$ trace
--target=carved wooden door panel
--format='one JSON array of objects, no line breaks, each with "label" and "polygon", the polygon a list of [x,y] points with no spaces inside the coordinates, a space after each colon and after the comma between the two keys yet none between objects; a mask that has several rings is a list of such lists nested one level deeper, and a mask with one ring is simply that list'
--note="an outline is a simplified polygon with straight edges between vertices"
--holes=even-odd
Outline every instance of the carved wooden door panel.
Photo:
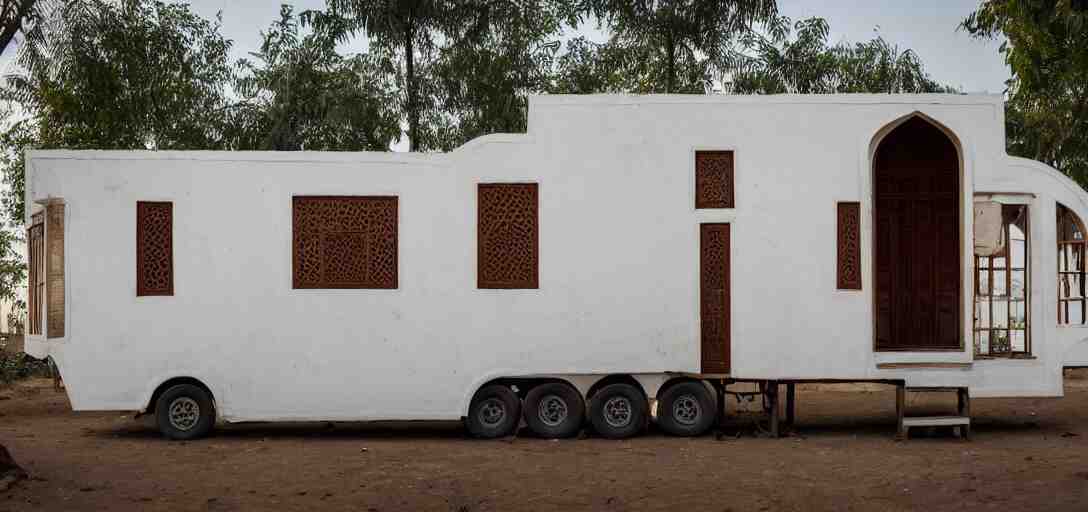
[{"label": "carved wooden door panel", "polygon": [[875,158],[874,175],[875,205],[875,349],[880,350],[940,350],[960,348],[961,275],[958,203],[959,199],[959,163],[957,151],[951,140],[939,129],[922,119],[914,118],[897,127],[882,141]]},{"label": "carved wooden door panel", "polygon": [[701,223],[700,243],[701,367],[702,373],[728,373],[730,369],[730,332],[731,328],[730,305],[730,225],[726,223]]}]

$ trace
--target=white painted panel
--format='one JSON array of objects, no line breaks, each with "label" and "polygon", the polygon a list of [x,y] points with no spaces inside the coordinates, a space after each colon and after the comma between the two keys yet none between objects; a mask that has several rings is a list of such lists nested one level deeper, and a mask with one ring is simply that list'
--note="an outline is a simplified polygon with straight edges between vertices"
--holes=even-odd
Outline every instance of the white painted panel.
[{"label": "white painted panel", "polygon": [[[27,198],[63,197],[68,208],[68,333],[64,341],[28,340],[28,351],[57,358],[76,409],[140,409],[159,382],[183,374],[209,383],[227,419],[416,419],[460,417],[476,387],[490,378],[509,375],[692,372],[699,368],[698,223],[732,223],[733,374],[745,378],[906,378],[914,385],[971,385],[973,395],[1060,395],[1060,366],[1088,352],[1069,348],[1081,330],[1055,327],[1054,199],[1086,216],[1088,197],[1078,186],[1041,164],[1005,157],[1001,96],[907,96],[853,95],[744,97],[692,96],[532,97],[528,135],[489,135],[448,154],[150,152],[32,151],[28,163]],[[957,137],[964,162],[962,233],[971,233],[972,191],[1031,192],[1033,361],[988,361],[959,372],[876,370],[877,362],[970,362],[970,236],[963,236],[965,350],[951,353],[873,354],[870,151],[881,129],[918,111]],[[398,195],[400,284],[398,290],[293,290],[291,286],[291,196],[309,194]],[[476,290],[476,183],[532,180],[540,184],[540,290]],[[135,297],[135,205],[138,200],[174,201],[175,296]],[[733,210],[694,210],[692,164],[695,149],[733,149],[736,153],[736,204]],[[835,202],[862,202],[862,291],[836,291]]]}]

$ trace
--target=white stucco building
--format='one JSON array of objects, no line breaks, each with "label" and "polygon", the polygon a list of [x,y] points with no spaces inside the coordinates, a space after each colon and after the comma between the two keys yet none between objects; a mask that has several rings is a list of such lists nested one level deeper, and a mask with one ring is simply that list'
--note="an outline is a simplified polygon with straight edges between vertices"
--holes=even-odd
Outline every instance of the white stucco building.
[{"label": "white stucco building", "polygon": [[[37,231],[40,293],[33,293],[28,353],[55,358],[75,409],[151,409],[172,384],[204,388],[219,420],[492,419],[514,413],[507,395],[480,395],[490,382],[513,388],[529,409],[556,397],[571,415],[622,404],[596,394],[612,385],[627,385],[656,400],[683,374],[690,378],[793,381],[818,379],[902,381],[908,386],[969,388],[975,397],[1061,396],[1063,366],[1088,364],[1084,308],[1084,226],[1088,193],[1047,165],[1006,155],[1002,96],[996,95],[705,96],[540,96],[531,98],[527,134],[483,136],[448,154],[214,152],[30,151],[27,161],[28,228]],[[976,257],[975,215],[990,215],[991,243]],[[552,384],[548,396],[527,396],[539,381]],[[633,416],[645,405],[627,396]],[[194,398],[203,416],[211,403]]]}]

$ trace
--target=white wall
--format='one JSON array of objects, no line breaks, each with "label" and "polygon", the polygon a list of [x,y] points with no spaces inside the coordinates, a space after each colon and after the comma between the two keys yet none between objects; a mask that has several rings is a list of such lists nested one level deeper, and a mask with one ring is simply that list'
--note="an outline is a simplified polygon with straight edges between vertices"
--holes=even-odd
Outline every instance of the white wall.
[{"label": "white wall", "polygon": [[[28,160],[28,202],[58,196],[67,203],[68,338],[28,341],[28,351],[56,357],[76,409],[140,409],[156,386],[170,376],[195,376],[210,385],[227,419],[415,419],[460,417],[475,386],[492,377],[535,374],[695,371],[699,368],[698,223],[732,222],[733,375],[743,378],[905,378],[912,384],[971,385],[973,394],[1060,395],[1060,364],[1081,348],[1067,348],[1080,329],[1054,327],[1054,196],[1086,217],[1088,196],[1049,169],[1004,156],[1003,106],[999,96],[855,96],[790,97],[654,96],[533,97],[527,135],[484,136],[449,154],[150,152],[34,151]],[[1036,360],[977,362],[970,370],[877,371],[877,362],[970,362],[971,295],[965,283],[964,351],[952,353],[873,354],[872,345],[870,150],[881,129],[917,111],[934,120],[959,138],[964,160],[963,276],[970,277],[971,189],[1036,192],[1032,207],[1032,321]],[[291,285],[291,196],[308,194],[399,195],[399,290],[292,290]],[[534,181],[540,184],[540,290],[476,290],[475,194],[477,182]],[[174,201],[175,296],[135,297],[135,205],[138,200]],[[734,210],[694,210],[693,162],[695,149],[736,150],[736,205]],[[863,291],[835,290],[835,201],[862,201]]]}]

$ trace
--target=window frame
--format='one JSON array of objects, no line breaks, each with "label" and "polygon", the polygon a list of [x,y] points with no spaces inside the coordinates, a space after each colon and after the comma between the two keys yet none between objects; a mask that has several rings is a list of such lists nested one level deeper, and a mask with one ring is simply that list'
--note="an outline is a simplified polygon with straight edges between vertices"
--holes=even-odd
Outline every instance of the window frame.
[{"label": "window frame", "polygon": [[[1056,243],[1057,253],[1056,258],[1057,286],[1056,290],[1057,304],[1057,325],[1062,326],[1082,326],[1088,323],[1088,300],[1085,281],[1086,269],[1085,257],[1088,250],[1088,242],[1085,238],[1088,233],[1085,229],[1083,222],[1077,214],[1060,202],[1056,202]],[[1079,298],[1063,298],[1064,276],[1073,276],[1079,280]],[[1075,254],[1079,249],[1080,256],[1079,261],[1074,264],[1079,268],[1072,270],[1062,270],[1069,267],[1063,265],[1063,256],[1067,255],[1066,247],[1071,248]],[[1080,321],[1075,323],[1069,321],[1069,308],[1072,303],[1078,303],[1081,310]],[[1079,232],[1081,239],[1067,240],[1063,229],[1063,221]]]},{"label": "window frame", "polygon": [[[476,256],[476,279],[477,289],[514,290],[520,289],[533,290],[540,288],[540,188],[538,182],[487,182],[477,183]],[[487,230],[484,225],[491,221],[485,219],[484,193],[494,190],[531,190],[532,205],[531,224],[531,238],[532,246],[522,254],[530,260],[522,263],[532,266],[532,273],[524,279],[514,280],[493,279],[487,272],[488,264],[486,258]]]},{"label": "window frame", "polygon": [[[136,206],[137,211],[136,230],[136,297],[173,296],[175,288],[175,268],[173,234],[174,228],[173,201],[145,201],[139,200]],[[169,241],[167,245],[169,260],[167,265],[168,269],[168,283],[163,287],[151,287],[148,282],[144,279],[147,262],[147,248],[145,242],[145,234],[147,230],[148,208],[166,208],[168,225],[166,229],[169,234]]]},{"label": "window frame", "polygon": [[31,225],[27,230],[28,292],[27,303],[27,317],[26,334],[32,336],[44,335],[42,307],[44,302],[46,281],[45,276],[45,223],[44,218],[46,210],[42,209],[31,216]]},{"label": "window frame", "polygon": [[[399,195],[394,194],[382,195],[320,195],[296,194],[291,197],[292,210],[291,245],[291,284],[293,290],[399,290],[400,278],[399,268],[400,264],[399,230],[400,218]],[[386,241],[391,245],[393,254],[391,275],[388,282],[368,279],[364,282],[336,282],[327,280],[323,277],[315,282],[305,279],[299,273],[303,263],[300,259],[300,243],[304,234],[300,222],[299,204],[309,200],[316,201],[340,201],[366,203],[370,202],[391,203],[393,222],[391,233],[392,238]],[[321,234],[336,234],[359,233],[355,231],[341,231],[317,231]],[[369,230],[365,233],[370,234]]]},{"label": "window frame", "polygon": [[[974,255],[973,276],[973,311],[974,317],[972,327],[973,356],[977,359],[996,358],[1032,358],[1031,333],[1031,304],[1030,293],[1031,277],[1030,266],[1031,256],[1030,207],[1025,204],[1002,204],[1002,233],[1006,243],[1002,253],[998,255],[984,256]],[[1016,220],[1006,221],[1005,208],[1024,208],[1024,251],[1022,268],[1013,266],[1011,256],[1012,239],[1009,226]],[[1017,299],[1011,294],[1014,272],[1023,272],[1023,296]],[[993,352],[994,333],[1003,331],[1008,341],[1008,351]],[[1005,327],[996,327],[994,321],[995,303],[1005,303]],[[1023,302],[1024,319],[1022,328],[1014,328],[1014,303]],[[988,327],[980,327],[979,304],[983,297],[988,305],[987,317],[989,321]],[[1024,346],[1023,350],[1014,350],[1011,339],[1014,331],[1023,331]],[[1004,295],[994,295],[995,273],[1003,273]],[[988,339],[986,352],[980,352],[980,334],[987,331]],[[986,274],[987,294],[982,294],[982,281],[979,277],[982,271]],[[1005,260],[1001,267],[994,264],[997,259]],[[979,265],[983,261],[987,262],[985,266]]]}]

